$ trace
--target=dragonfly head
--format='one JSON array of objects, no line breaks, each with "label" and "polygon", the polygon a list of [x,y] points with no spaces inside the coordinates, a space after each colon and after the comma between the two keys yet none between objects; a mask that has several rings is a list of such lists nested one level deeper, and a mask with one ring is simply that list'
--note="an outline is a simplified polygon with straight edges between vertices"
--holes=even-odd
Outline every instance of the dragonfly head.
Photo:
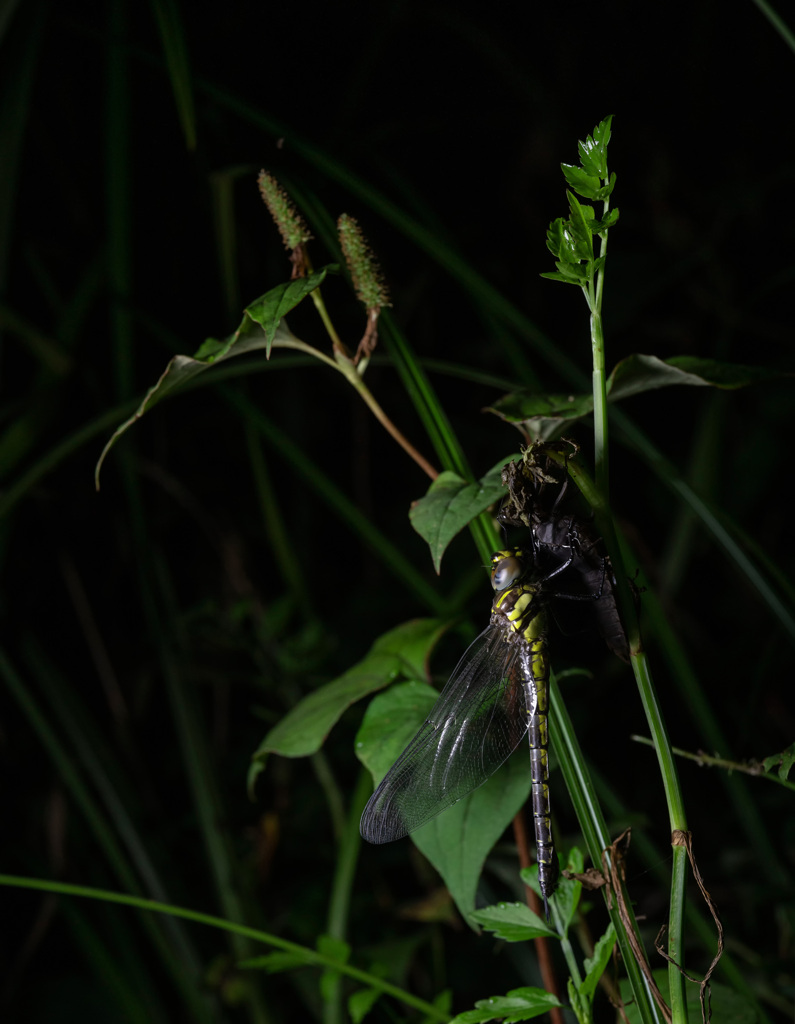
[{"label": "dragonfly head", "polygon": [[500,592],[515,584],[524,574],[525,570],[524,553],[519,549],[499,551],[492,556],[491,582],[495,591]]}]

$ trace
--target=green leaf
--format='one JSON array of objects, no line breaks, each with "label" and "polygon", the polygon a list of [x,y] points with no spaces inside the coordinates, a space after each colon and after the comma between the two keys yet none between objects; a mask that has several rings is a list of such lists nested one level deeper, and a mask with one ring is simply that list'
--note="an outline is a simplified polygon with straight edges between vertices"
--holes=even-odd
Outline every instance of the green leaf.
[{"label": "green leaf", "polygon": [[585,141],[578,142],[578,151],[583,168],[590,174],[602,179],[607,178],[607,149],[611,134],[612,114],[596,126],[593,132],[593,136],[587,136]]},{"label": "green leaf", "polygon": [[347,963],[350,957],[351,949],[350,945],[344,940],[327,934],[318,935],[316,947],[318,952],[323,956],[334,960],[342,964]]},{"label": "green leaf", "polygon": [[795,763],[795,743],[794,743],[780,753],[769,756],[762,761],[762,767],[767,774],[777,768],[779,778],[786,781],[792,768]]},{"label": "green leaf", "polygon": [[585,416],[590,415],[593,408],[593,397],[590,393],[585,395],[557,394],[542,395],[519,392],[513,392],[504,396],[485,410],[494,414],[509,423],[521,424],[530,437],[545,440],[551,439],[558,434],[568,425]]},{"label": "green leaf", "polygon": [[574,264],[558,261],[556,266],[564,281],[583,287],[588,284],[589,277],[588,268],[578,263]]},{"label": "green leaf", "polygon": [[[554,896],[556,915],[556,923],[559,918],[562,922],[562,934],[566,933],[573,919],[581,896],[582,884],[575,880],[560,876]],[[541,899],[541,891],[538,879],[538,866],[535,864],[520,871],[520,876],[525,885],[529,885]],[[566,870],[581,873],[583,865],[581,852],[575,847],[570,855]]]},{"label": "green leaf", "polygon": [[[526,748],[521,749],[483,785],[412,834],[414,843],[436,868],[465,918],[472,914],[477,885],[486,857],[529,795],[531,782]],[[380,782],[425,720],[438,697],[437,691],[422,684],[411,682],[392,687],[372,700],[366,711],[355,742],[357,756],[373,775],[375,786]]]},{"label": "green leaf", "polygon": [[381,994],[380,990],[372,988],[368,988],[358,990],[351,995],[348,1000],[348,1010],[354,1024],[359,1024],[369,1012]]},{"label": "green leaf", "polygon": [[564,233],[566,222],[562,216],[551,222],[547,234],[547,246],[557,260],[561,258],[561,252],[564,247]]},{"label": "green leaf", "polygon": [[377,786],[429,714],[439,695],[433,687],[414,681],[410,681],[392,687],[372,700],[366,710],[355,740],[356,755],[364,766],[370,771]]},{"label": "green leaf", "polygon": [[444,471],[433,481],[424,497],[413,503],[409,516],[412,526],[429,544],[434,567],[438,575],[443,554],[453,537],[478,515],[503,496],[505,490],[501,480],[503,460],[476,483],[469,483],[452,471]]},{"label": "green leaf", "polygon": [[[510,942],[523,941],[541,936],[560,937],[524,903],[502,903],[476,911],[470,916],[486,930],[494,933],[499,938]],[[523,876],[527,882],[527,877]]]},{"label": "green leaf", "polygon": [[261,969],[270,974],[276,973],[310,965],[316,965],[316,961],[309,950],[303,954],[299,952],[288,952],[277,951],[245,961],[246,969]]},{"label": "green leaf", "polygon": [[477,789],[412,834],[414,843],[439,872],[462,915],[468,920],[474,911],[476,890],[486,858],[529,796],[531,781],[528,754],[524,743],[493,776]]},{"label": "green leaf", "polygon": [[384,688],[402,673],[414,670],[416,664],[423,660],[437,640],[442,628],[437,620],[411,620],[379,638],[365,657],[340,677],[303,698],[265,737],[253,756],[254,760],[261,760],[272,752],[288,757],[302,757],[316,752],[322,745],[331,729],[347,708],[366,695]]},{"label": "green leaf", "polygon": [[579,202],[572,192],[567,191],[567,197],[569,201],[571,210],[570,229],[575,242],[576,252],[581,260],[592,262],[594,258],[593,241],[590,224],[594,217],[594,212],[592,208]]},{"label": "green leaf", "polygon": [[616,934],[614,924],[610,922],[605,933],[597,941],[592,958],[586,958],[583,965],[586,976],[579,986],[579,995],[590,1003],[598,983],[611,957],[616,941]]},{"label": "green leaf", "polygon": [[596,199],[602,187],[599,177],[582,168],[562,163],[561,168],[569,186],[585,198]]},{"label": "green leaf", "polygon": [[600,234],[606,231],[618,221],[619,217],[619,212],[618,208],[614,208],[609,211],[607,216],[602,220],[595,219],[591,224],[591,229],[594,234]]},{"label": "green leaf", "polygon": [[264,333],[266,352],[269,357],[272,342],[281,319],[321,284],[328,272],[335,272],[339,269],[337,265],[328,265],[311,274],[309,277],[296,279],[272,289],[249,305],[245,310],[246,316],[261,327]]},{"label": "green leaf", "polygon": [[563,1006],[555,996],[540,988],[525,987],[509,991],[506,996],[498,996],[476,1002],[477,1009],[463,1012],[452,1019],[451,1024],[482,1024],[493,1020],[502,1019],[508,1024],[534,1018],[548,1012],[551,1008]]},{"label": "green leaf", "polygon": [[677,356],[664,360],[652,355],[634,354],[619,362],[613,370],[607,383],[609,399],[612,401],[652,389],[673,385],[712,386],[724,389],[735,389],[759,382],[791,375],[762,367],[753,367],[688,356]]}]

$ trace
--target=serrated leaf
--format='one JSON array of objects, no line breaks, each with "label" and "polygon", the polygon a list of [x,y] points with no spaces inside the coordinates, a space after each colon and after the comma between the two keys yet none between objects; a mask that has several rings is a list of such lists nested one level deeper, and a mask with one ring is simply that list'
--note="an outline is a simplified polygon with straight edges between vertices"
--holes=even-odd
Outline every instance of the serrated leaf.
[{"label": "serrated leaf", "polygon": [[561,164],[561,168],[568,184],[572,188],[579,194],[588,199],[595,199],[602,187],[599,177],[591,174],[582,168],[573,165]]},{"label": "serrated leaf", "polygon": [[476,1009],[464,1012],[453,1018],[451,1024],[482,1024],[491,1020],[502,1019],[510,1024],[536,1017],[548,1012],[552,1007],[563,1007],[557,997],[540,988],[525,987],[509,991],[506,996],[498,996],[476,1002]]},{"label": "serrated leaf", "polygon": [[561,250],[564,245],[563,234],[566,222],[561,216],[555,220],[551,222],[547,232],[547,247],[557,259],[561,258]]},{"label": "serrated leaf", "polygon": [[[562,923],[562,933],[565,935],[573,919],[580,899],[582,884],[573,879],[566,878],[561,874],[554,895],[556,914],[556,924],[559,919]],[[529,886],[541,899],[542,897],[538,876],[538,866],[535,864],[520,871],[520,876],[525,885]],[[582,855],[574,857],[574,863],[579,864],[579,868],[573,867],[571,856],[567,865],[567,870],[582,870]]]},{"label": "serrated leaf", "polygon": [[557,272],[544,272],[539,275],[540,277],[555,281],[557,281],[568,284],[572,284],[580,286],[580,281],[572,280],[570,276],[565,276],[561,273]]},{"label": "serrated leaf", "polygon": [[600,234],[608,230],[619,220],[619,212],[618,208],[613,208],[603,220],[594,220],[591,225],[591,230],[596,234]]},{"label": "serrated leaf", "polygon": [[353,993],[348,1000],[348,1010],[354,1024],[359,1024],[364,1019],[371,1009],[382,993],[377,989],[369,988],[367,989],[361,989]]},{"label": "serrated leaf", "polygon": [[607,176],[607,149],[611,134],[612,114],[594,128],[593,135],[587,136],[585,141],[578,142],[578,150],[583,169],[602,180]]},{"label": "serrated leaf", "polygon": [[[265,737],[253,756],[255,760],[260,760],[272,752],[288,757],[302,757],[316,752],[322,745],[331,729],[348,707],[365,696],[385,687],[402,673],[413,668],[412,662],[426,657],[428,651],[438,637],[442,628],[437,620],[414,620],[398,627],[378,639],[364,658],[340,677],[303,698]],[[406,660],[407,651],[411,661]]]},{"label": "serrated leaf", "polygon": [[594,217],[593,209],[586,205],[581,205],[572,192],[567,191],[567,195],[570,205],[571,215],[569,223],[571,232],[575,241],[576,251],[580,259],[591,262],[594,258],[593,241],[591,230],[589,223]]},{"label": "serrated leaf", "polygon": [[[541,936],[559,937],[553,930],[524,903],[501,903],[474,912],[471,917],[486,930],[494,933],[497,937],[506,941],[524,941]],[[527,885],[527,874],[524,877]]]},{"label": "serrated leaf", "polygon": [[476,483],[469,483],[451,471],[444,471],[433,481],[424,497],[413,503],[409,516],[412,526],[428,542],[435,570],[439,575],[442,556],[453,537],[504,494],[504,487],[501,481],[501,471],[505,462],[501,462]]},{"label": "serrated leaf", "polygon": [[594,952],[592,958],[586,958],[583,965],[586,976],[579,986],[579,995],[590,1003],[598,983],[611,957],[616,941],[616,934],[614,924],[610,922],[605,932],[599,939],[594,948]]},{"label": "serrated leaf", "polygon": [[576,284],[582,287],[587,285],[589,278],[588,269],[581,264],[568,264],[564,262],[559,262],[555,265],[565,281]]}]

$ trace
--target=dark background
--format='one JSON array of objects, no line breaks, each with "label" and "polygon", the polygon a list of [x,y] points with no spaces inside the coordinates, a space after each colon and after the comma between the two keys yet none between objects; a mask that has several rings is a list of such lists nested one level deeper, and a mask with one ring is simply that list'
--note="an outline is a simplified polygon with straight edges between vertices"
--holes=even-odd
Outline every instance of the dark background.
[{"label": "dark background", "polygon": [[[169,4],[11,4],[2,27],[0,458],[2,591],[0,609],[4,662],[57,736],[64,725],[48,684],[103,737],[99,748],[176,902],[217,913],[163,672],[163,633],[178,648],[202,724],[252,920],[298,941],[313,943],[323,918],[334,848],[324,802],[308,763],[272,761],[256,806],[245,801],[245,772],[262,735],[299,697],[348,668],[385,629],[427,611],[272,445],[265,454],[274,501],[289,536],[288,559],[313,596],[313,615],[293,603],[259,504],[245,420],[212,385],[158,407],[111,455],[97,496],[92,467],[127,402],[155,382],[171,355],[234,330],[244,304],[289,277],[289,265],[255,188],[259,167],[270,168],[308,209],[356,215],[381,261],[397,323],[423,361],[477,476],[519,449],[517,431],[481,410],[510,386],[565,393],[573,384],[551,370],[532,339],[492,311],[448,268],[306,148],[363,181],[446,243],[588,375],[588,310],[577,290],[538,277],[552,267],[545,227],[567,211],[560,162],[576,162],[576,144],[607,114],[615,115],[609,156],[621,218],[610,239],[604,310],[609,366],[630,353],[685,354],[777,368],[780,379],[745,390],[667,389],[629,400],[623,408],[684,477],[748,536],[762,572],[792,573],[786,497],[792,424],[792,186],[795,169],[789,114],[795,55],[754,4],[463,5],[439,2],[182,5],[176,22],[192,78],[198,145],[190,152],[180,126],[156,18],[174,14]],[[683,569],[672,565],[682,510],[670,488],[617,435],[612,455],[613,504],[650,586],[661,587],[670,623],[685,646],[733,758],[761,758],[787,747],[795,732],[791,687],[792,641],[751,586],[700,528],[685,536]],[[318,364],[256,372],[229,385],[257,404],[445,596],[481,624],[488,602],[473,546],[462,538],[450,549],[439,581],[406,513],[428,485],[337,376]],[[732,951],[775,1017],[791,1002],[792,804],[788,791],[752,778],[746,788],[764,821],[773,861],[763,864],[717,774],[686,762],[681,777],[703,873],[726,921]],[[86,826],[67,777],[17,689],[2,703],[3,871],[123,889]],[[620,795],[628,820],[648,829],[666,861],[667,818],[653,756],[627,739],[647,728],[630,677],[592,642],[557,638],[552,651],[561,669],[590,658],[592,681],[571,680],[568,701],[585,749]],[[116,1013],[107,985],[70,913],[30,893],[6,892],[9,1019]],[[372,906],[390,883],[400,900],[419,899],[423,887],[404,873],[386,883],[383,864],[405,873],[406,850],[363,851],[352,944],[408,929]],[[455,1011],[526,980],[470,967],[490,941],[447,930]],[[366,378],[387,412],[432,461],[435,455],[389,361],[376,359]],[[692,751],[705,743],[662,660],[656,675],[673,743]],[[323,286],[337,328],[355,345],[364,317],[342,276]],[[351,743],[361,711],[355,708],[331,737],[328,757],[346,794],[357,774]],[[632,881],[652,935],[665,915],[666,895],[638,864]],[[217,230],[217,180],[232,176],[235,236],[226,250]],[[111,949],[126,917],[80,908],[94,935]],[[130,939],[165,1007],[174,996],[137,930]],[[308,304],[289,319],[298,336],[324,348],[322,330]],[[300,1018],[285,980],[268,990],[273,1019]],[[145,590],[156,578],[171,614],[158,633]],[[565,846],[578,837],[562,786],[553,782]],[[450,638],[432,668],[444,678],[461,649],[463,634]],[[269,813],[281,830],[258,860],[259,829]],[[224,945],[204,930],[195,940],[207,964]],[[109,420],[59,454],[58,446],[110,411]],[[440,371],[433,360],[468,368],[474,381]],[[316,267],[336,257],[318,239],[311,252]],[[694,943],[694,970],[706,968],[712,953]],[[224,285],[219,253],[235,259]],[[212,1013],[243,1016],[219,1000]]]}]

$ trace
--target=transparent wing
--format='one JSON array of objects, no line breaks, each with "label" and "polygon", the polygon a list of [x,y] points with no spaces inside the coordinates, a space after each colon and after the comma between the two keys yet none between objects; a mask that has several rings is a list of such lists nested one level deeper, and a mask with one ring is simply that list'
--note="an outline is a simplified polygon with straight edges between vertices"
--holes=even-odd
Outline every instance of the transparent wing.
[{"label": "transparent wing", "polygon": [[361,834],[369,842],[379,844],[396,840],[413,831],[484,783],[504,762],[527,734],[529,719],[519,659],[520,644],[506,642],[503,630],[492,624],[467,649],[424,723],[373,794],[364,811],[360,825]]}]

